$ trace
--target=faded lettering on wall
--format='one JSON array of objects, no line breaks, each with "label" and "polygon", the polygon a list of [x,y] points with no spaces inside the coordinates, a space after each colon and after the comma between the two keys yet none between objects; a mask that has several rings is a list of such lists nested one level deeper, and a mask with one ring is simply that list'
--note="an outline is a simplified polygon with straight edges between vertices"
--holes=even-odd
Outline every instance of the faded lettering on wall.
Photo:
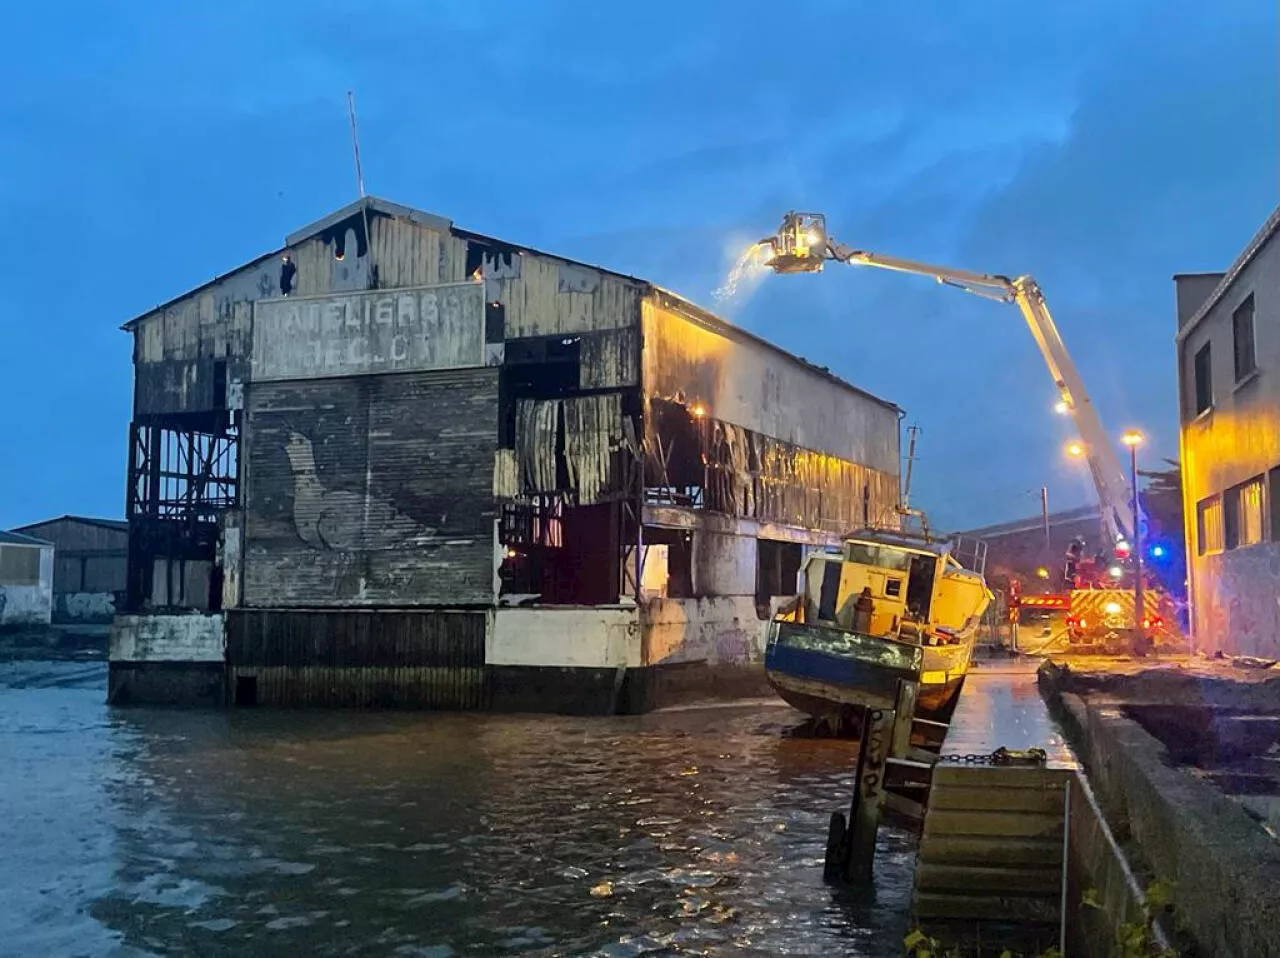
[{"label": "faded lettering on wall", "polygon": [[252,379],[259,381],[358,375],[373,373],[423,371],[484,365],[484,304],[482,283],[464,283],[411,289],[361,292],[314,297],[274,299],[254,303],[252,362]]}]

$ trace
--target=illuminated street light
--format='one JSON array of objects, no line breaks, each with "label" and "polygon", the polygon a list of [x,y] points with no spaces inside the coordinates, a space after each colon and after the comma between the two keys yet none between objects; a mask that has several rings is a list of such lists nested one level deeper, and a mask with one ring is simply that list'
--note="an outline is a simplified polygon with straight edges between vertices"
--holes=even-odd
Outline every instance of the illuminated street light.
[{"label": "illuminated street light", "polygon": [[1146,654],[1146,629],[1148,624],[1144,602],[1142,522],[1139,495],[1137,452],[1138,448],[1144,441],[1144,436],[1138,429],[1125,430],[1120,440],[1130,450],[1131,468],[1131,498],[1134,539],[1133,553],[1135,566],[1134,592],[1136,637],[1135,652],[1139,657]]},{"label": "illuminated street light", "polygon": [[1084,456],[1085,448],[1083,444],[1078,441],[1071,441],[1066,445],[1065,450],[1066,454],[1073,458],[1080,458]]}]

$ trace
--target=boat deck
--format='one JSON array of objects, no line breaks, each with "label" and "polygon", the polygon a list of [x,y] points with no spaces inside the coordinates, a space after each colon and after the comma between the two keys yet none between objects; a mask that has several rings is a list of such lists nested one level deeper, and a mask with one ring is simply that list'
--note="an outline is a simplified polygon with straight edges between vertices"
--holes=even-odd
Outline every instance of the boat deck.
[{"label": "boat deck", "polygon": [[1000,747],[1019,750],[1037,747],[1044,749],[1048,756],[1047,768],[1073,770],[1078,768],[1077,760],[1051,717],[1038,689],[1036,679],[1037,660],[1032,662],[976,661],[972,663],[941,752],[942,757],[989,753]]}]

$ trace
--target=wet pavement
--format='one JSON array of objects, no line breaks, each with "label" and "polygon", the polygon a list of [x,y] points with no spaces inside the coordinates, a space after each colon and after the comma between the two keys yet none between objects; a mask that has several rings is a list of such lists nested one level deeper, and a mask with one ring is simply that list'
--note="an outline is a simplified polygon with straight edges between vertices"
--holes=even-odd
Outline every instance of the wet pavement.
[{"label": "wet pavement", "polygon": [[774,703],[663,712],[633,719],[250,710],[225,712],[109,708],[104,704],[105,664],[6,663],[0,674],[0,955],[242,954],[431,956],[474,955],[900,955],[909,900],[915,843],[901,830],[882,829],[873,895],[838,894],[820,881],[828,815],[848,802],[855,743],[790,736],[801,716]]},{"label": "wet pavement", "polygon": [[1050,714],[1037,685],[1038,660],[988,661],[975,663],[965,680],[964,690],[951,721],[942,753],[942,757],[953,759],[973,755],[987,755],[1001,747],[1013,750],[1041,749],[1046,751],[1048,768],[1078,769],[1077,759]]}]

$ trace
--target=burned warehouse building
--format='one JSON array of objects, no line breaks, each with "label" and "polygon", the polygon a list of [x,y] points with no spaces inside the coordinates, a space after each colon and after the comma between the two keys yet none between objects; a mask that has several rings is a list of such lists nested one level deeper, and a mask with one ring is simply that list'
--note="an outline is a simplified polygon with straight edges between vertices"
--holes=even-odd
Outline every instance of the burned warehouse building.
[{"label": "burned warehouse building", "polygon": [[276,250],[125,324],[134,344],[135,391],[129,442],[127,593],[112,632],[109,696],[113,702],[351,705],[639,712],[690,688],[714,689],[758,675],[766,623],[780,598],[791,595],[805,551],[831,547],[860,526],[897,527],[900,410],[649,282],[462,230],[443,218],[369,197],[299,231]]}]

